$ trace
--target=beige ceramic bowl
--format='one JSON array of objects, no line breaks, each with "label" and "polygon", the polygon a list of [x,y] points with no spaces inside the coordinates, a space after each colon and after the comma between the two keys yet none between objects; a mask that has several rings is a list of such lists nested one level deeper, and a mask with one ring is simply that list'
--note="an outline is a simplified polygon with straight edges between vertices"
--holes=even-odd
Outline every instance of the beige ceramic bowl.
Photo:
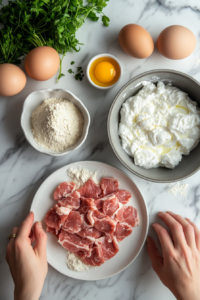
[{"label": "beige ceramic bowl", "polygon": [[117,94],[111,106],[109,113],[107,126],[109,139],[114,152],[120,161],[129,171],[138,176],[149,181],[158,182],[173,182],[181,180],[192,175],[200,169],[200,144],[188,155],[183,157],[179,165],[172,169],[163,168],[161,167],[153,169],[145,169],[134,164],[134,160],[123,150],[120,139],[118,135],[118,126],[120,119],[120,110],[123,102],[131,96],[135,95],[142,87],[141,81],[150,81],[154,83],[162,80],[165,84],[170,83],[174,86],[177,87],[187,93],[191,99],[197,102],[200,107],[200,85],[198,81],[184,73],[172,70],[160,70],[152,70],[141,74],[130,80]]}]

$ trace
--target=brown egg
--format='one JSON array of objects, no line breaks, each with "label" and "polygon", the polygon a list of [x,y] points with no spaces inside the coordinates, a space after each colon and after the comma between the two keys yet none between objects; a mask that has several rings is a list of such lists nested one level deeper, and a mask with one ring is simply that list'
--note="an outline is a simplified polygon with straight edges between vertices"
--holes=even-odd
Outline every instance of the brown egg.
[{"label": "brown egg", "polygon": [[187,28],[183,26],[178,25],[174,25],[166,28],[161,32],[157,40],[157,46],[160,53],[164,56],[170,59],[178,60],[181,59],[188,57],[194,50],[196,46],[196,39],[193,33]]},{"label": "brown egg", "polygon": [[124,26],[119,33],[119,38],[118,36],[119,42],[121,47],[127,54],[136,58],[142,59],[147,57],[151,55],[154,49],[154,43],[152,38],[150,34],[142,27],[138,25],[134,24],[129,24],[125,26]]},{"label": "brown egg", "polygon": [[0,95],[3,96],[12,96],[17,94],[25,87],[26,83],[26,76],[24,72],[18,67],[15,65],[7,63],[0,65]]},{"label": "brown egg", "polygon": [[58,52],[54,49],[50,47],[44,46],[33,49],[29,52],[25,59],[25,68],[28,75],[32,78],[39,81],[43,81],[47,80],[51,78],[55,75],[58,70],[60,63],[60,58]]}]

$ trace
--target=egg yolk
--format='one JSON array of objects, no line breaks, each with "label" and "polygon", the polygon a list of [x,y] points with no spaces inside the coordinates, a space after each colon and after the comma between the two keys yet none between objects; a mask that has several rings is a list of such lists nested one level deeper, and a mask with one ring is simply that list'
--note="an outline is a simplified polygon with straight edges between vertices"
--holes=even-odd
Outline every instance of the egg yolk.
[{"label": "egg yolk", "polygon": [[98,63],[95,69],[95,75],[96,77],[100,82],[107,83],[111,82],[114,78],[116,74],[116,71],[114,67],[110,62],[104,61],[99,63]]},{"label": "egg yolk", "polygon": [[94,60],[91,64],[89,70],[89,74],[90,78],[93,82],[95,84],[99,86],[106,87],[111,86],[116,82],[117,82],[120,77],[121,72],[120,67],[117,61],[111,57],[103,56]]}]

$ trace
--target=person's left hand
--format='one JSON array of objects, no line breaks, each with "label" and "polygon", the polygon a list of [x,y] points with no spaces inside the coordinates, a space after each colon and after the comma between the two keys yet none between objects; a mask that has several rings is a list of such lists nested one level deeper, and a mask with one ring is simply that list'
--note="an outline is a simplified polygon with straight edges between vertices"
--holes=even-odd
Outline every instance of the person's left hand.
[{"label": "person's left hand", "polygon": [[36,243],[34,249],[31,244],[32,240],[31,235],[31,229],[33,224],[34,218],[33,212],[30,212],[26,219],[24,221],[19,228],[15,227],[11,233],[13,234],[17,234],[16,238],[11,238],[7,247],[6,256],[7,263],[8,263],[15,286],[14,297],[15,300],[38,300],[40,296],[48,268],[47,262],[46,251],[46,242],[47,238],[46,234],[42,228],[42,222],[36,222],[34,226],[34,237]]}]

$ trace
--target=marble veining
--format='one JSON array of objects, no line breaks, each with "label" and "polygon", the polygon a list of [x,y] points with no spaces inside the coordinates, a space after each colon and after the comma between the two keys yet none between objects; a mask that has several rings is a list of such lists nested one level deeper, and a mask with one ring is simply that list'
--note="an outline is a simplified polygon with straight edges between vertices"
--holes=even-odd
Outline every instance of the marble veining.
[{"label": "marble veining", "polygon": [[[111,22],[108,28],[103,27],[100,22],[92,23],[88,20],[76,35],[83,44],[79,53],[68,53],[63,61],[63,71],[66,75],[57,85],[54,78],[45,82],[37,82],[28,77],[26,88],[19,94],[9,99],[1,96],[0,103],[0,238],[0,299],[5,300],[13,300],[13,284],[5,258],[5,251],[7,243],[7,236],[13,227],[20,224],[28,212],[34,195],[41,183],[53,172],[59,168],[70,163],[83,160],[93,160],[105,162],[121,169],[129,174],[142,192],[148,205],[150,219],[150,223],[158,221],[157,212],[161,210],[170,210],[191,218],[200,228],[200,199],[199,172],[184,181],[188,186],[187,198],[180,195],[173,196],[168,190],[168,184],[158,184],[145,181],[133,175],[122,166],[115,156],[109,144],[107,133],[107,117],[110,106],[119,89],[129,80],[135,76],[145,71],[163,68],[179,70],[188,74],[200,81],[200,30],[198,25],[200,17],[200,2],[196,0],[139,0],[110,0],[105,10],[106,15],[110,16]],[[51,157],[38,152],[29,145],[25,139],[20,124],[20,118],[24,100],[31,92],[45,88],[59,88],[68,89],[83,101],[89,111],[91,118],[91,125],[87,140],[78,150],[61,157]],[[59,273],[50,266],[40,299],[47,300],[59,299],[78,300],[99,300],[103,299],[116,300],[152,300],[156,299],[169,300],[174,299],[173,295],[162,285],[152,269],[145,246],[137,259],[127,269],[111,278],[95,282],[86,282],[69,278]],[[161,56],[156,48],[149,58],[142,60],[137,60],[126,55],[119,46],[117,38],[120,28],[129,23],[137,23],[147,29],[155,41],[162,30],[169,25],[179,24],[187,27],[193,31],[197,39],[197,46],[194,53],[189,57],[181,61],[171,61]],[[85,77],[82,82],[78,82],[67,71],[70,67],[70,62],[75,60],[75,66],[82,66],[85,72],[87,64],[92,57],[100,53],[109,53],[115,55],[122,62],[123,72],[123,77],[117,86],[107,91],[98,90],[91,86]],[[158,241],[151,227],[148,233]]]}]

